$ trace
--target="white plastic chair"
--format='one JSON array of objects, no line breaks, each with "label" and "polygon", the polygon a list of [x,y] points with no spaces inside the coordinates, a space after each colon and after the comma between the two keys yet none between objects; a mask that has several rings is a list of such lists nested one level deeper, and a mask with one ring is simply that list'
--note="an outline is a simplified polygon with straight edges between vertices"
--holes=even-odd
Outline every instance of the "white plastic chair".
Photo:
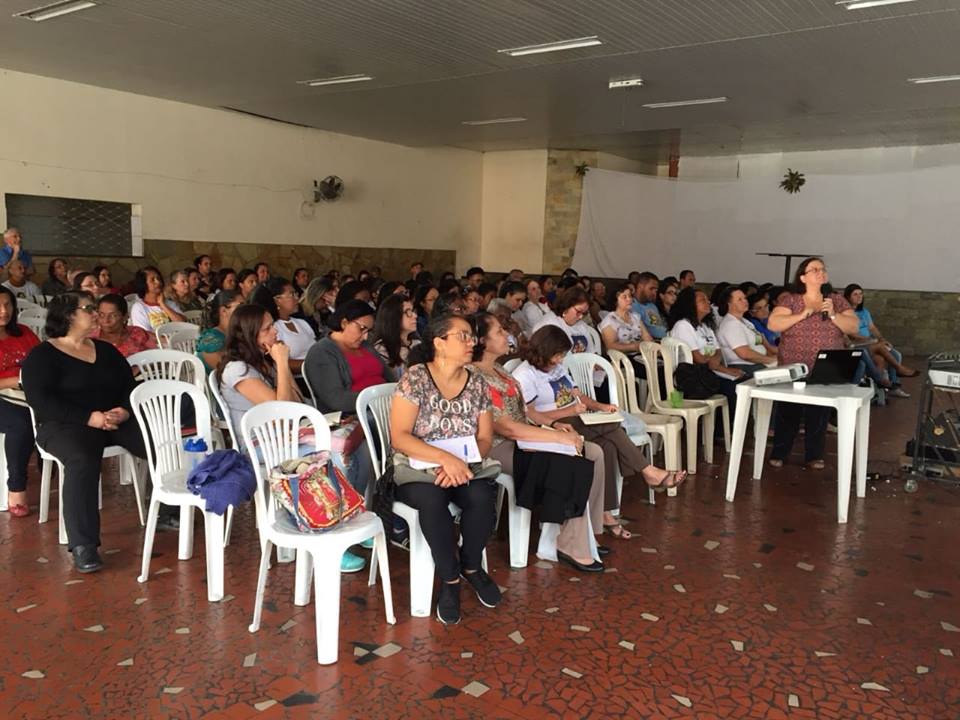
[{"label": "white plastic chair", "polygon": [[[245,452],[245,447],[239,443],[232,421],[229,409],[224,400],[217,380],[215,371],[211,371],[207,379],[206,388],[208,399],[212,398],[214,402],[210,403],[213,439],[213,448],[218,449],[225,449],[226,447],[223,431],[226,430],[230,439],[230,447],[241,453]],[[224,541],[225,546],[230,545],[234,512],[234,508],[230,507],[227,512]]]},{"label": "white plastic chair", "polygon": [[144,380],[170,380],[188,382],[198,388],[201,392],[205,392],[206,376],[202,361],[194,355],[181,351],[169,349],[155,349],[142,351],[128,356],[127,360],[131,367],[139,368],[140,378]]},{"label": "white plastic chair", "polygon": [[[700,401],[708,405],[712,411],[720,410],[723,427],[725,449],[729,454],[731,438],[731,420],[728,400],[725,395],[717,394]],[[693,356],[691,348],[684,342],[667,336],[661,341],[662,348],[670,354],[675,368],[677,363],[682,362],[693,363]],[[704,423],[704,432],[703,443],[707,462],[712,462],[713,452],[715,412],[711,412],[710,421]],[[665,372],[665,378],[668,394],[674,390],[673,372]]]},{"label": "white plastic chair", "polygon": [[187,489],[186,484],[190,469],[185,462],[180,414],[183,395],[190,397],[196,412],[196,437],[204,440],[209,448],[212,443],[209,406],[205,394],[193,384],[169,380],[150,380],[131,391],[131,404],[145,443],[149,470],[153,486],[144,541],[141,572],[137,581],[143,583],[147,581],[160,504],[180,506],[180,521],[178,559],[187,560],[193,556],[193,530],[194,508],[200,508],[204,518],[208,602],[219,602],[224,596],[224,516],[204,510],[205,500]]},{"label": "white plastic chair", "polygon": [[203,324],[203,317],[204,313],[203,310],[189,310],[182,313],[188,323],[192,324],[199,327]]},{"label": "white plastic chair", "polygon": [[[430,548],[420,526],[418,510],[396,500],[393,505],[393,512],[407,522],[409,530],[411,615],[415,617],[429,617],[431,613],[435,566]],[[364,389],[357,398],[357,413],[367,441],[376,476],[380,477],[390,460],[391,448],[389,426],[390,407],[396,383],[386,383]],[[375,582],[377,557],[371,559],[370,582]],[[459,509],[451,503],[450,508],[452,514],[459,515]],[[484,549],[482,565],[486,571],[487,566],[486,553]],[[370,426],[368,411],[374,416],[374,427]],[[529,529],[525,538],[529,543]],[[376,447],[379,438],[379,451]]]},{"label": "white plastic chair", "polygon": [[514,370],[521,365],[523,361],[522,358],[513,358],[503,363],[503,367],[505,371],[512,374]]},{"label": "white plastic chair", "polygon": [[0,432],[0,511],[8,511],[8,490],[7,486],[8,472],[5,453],[3,450],[5,439],[5,435]]},{"label": "white plastic chair", "polygon": [[185,329],[174,332],[167,336],[167,348],[175,350],[193,355],[196,354],[196,347],[199,336],[199,327],[194,327],[189,330]]},{"label": "white plastic chair", "polygon": [[[249,628],[250,633],[259,630],[267,574],[272,546],[298,550],[297,584],[305,583],[308,594],[311,570],[314,582],[318,664],[333,664],[338,658],[341,557],[348,548],[369,538],[374,538],[374,552],[379,560],[387,624],[395,624],[385,532],[380,519],[373,512],[364,512],[337,528],[321,534],[302,533],[285,515],[278,517],[267,479],[268,470],[284,460],[300,456],[298,431],[303,419],[313,426],[316,450],[330,450],[330,437],[328,424],[320,412],[304,404],[270,400],[247,410],[241,421],[241,433],[249,456],[253,461],[258,483],[255,501],[262,549],[253,620]],[[264,461],[258,461],[258,450]]]},{"label": "white plastic chair", "polygon": [[45,341],[47,339],[45,329],[45,317],[41,318],[33,315],[24,317],[21,313],[18,317],[18,323],[19,323],[29,328],[41,341]]},{"label": "white plastic chair", "polygon": [[[620,407],[619,400],[620,396],[618,378],[613,366],[604,357],[591,353],[567,353],[564,359],[564,365],[570,373],[579,389],[591,398],[596,400],[596,391],[593,381],[594,371],[598,368],[605,373],[608,380],[608,385],[610,404]],[[634,445],[641,447],[646,447],[649,457],[653,458],[652,442],[646,431],[634,423],[625,423],[623,428]],[[622,496],[623,477],[618,473],[617,484],[618,505]],[[648,488],[648,500],[651,504],[655,504],[655,494],[653,488]]]},{"label": "white plastic chair", "polygon": [[[659,382],[649,382],[648,387],[648,394],[654,414],[682,417],[686,431],[686,469],[690,476],[697,473],[698,445],[698,426],[700,418],[704,418],[705,428],[708,424],[712,439],[713,426],[712,421],[713,413],[709,405],[699,400],[682,400],[681,407],[675,408],[662,396]],[[660,344],[651,342],[640,343],[642,358],[649,378],[657,378],[658,358],[663,358],[665,376],[671,378],[668,388],[672,386],[672,377],[675,368],[670,352],[664,351]],[[705,448],[708,463],[712,461],[712,442]]]},{"label": "white plastic chair", "polygon": [[43,307],[24,301],[18,301],[18,321],[23,323],[27,319],[37,318],[44,322],[47,315],[47,309]]},{"label": "white plastic chair", "polygon": [[169,338],[175,333],[181,331],[192,331],[199,334],[199,328],[192,323],[188,322],[173,321],[162,324],[156,328],[155,333],[159,348],[164,349],[169,348]]},{"label": "white plastic chair", "polygon": [[140,301],[140,297],[135,293],[131,293],[124,296],[124,298],[128,306],[128,308],[132,308],[136,303]]},{"label": "white plastic chair", "polygon": [[596,355],[603,351],[603,347],[602,338],[599,332],[594,328],[586,324],[586,330],[591,342],[592,347],[588,348],[587,352],[592,352],[596,351]]},{"label": "white plastic chair", "polygon": [[[679,417],[641,412],[642,406],[637,396],[637,382],[632,363],[626,355],[618,351],[610,350],[609,356],[618,380],[618,405],[639,418],[646,424],[647,432],[660,437],[664,452],[664,466],[667,470],[674,471],[682,469],[680,461],[681,447],[680,436],[684,421]],[[667,489],[668,496],[677,496],[677,487]],[[652,446],[650,451],[656,451]]]}]

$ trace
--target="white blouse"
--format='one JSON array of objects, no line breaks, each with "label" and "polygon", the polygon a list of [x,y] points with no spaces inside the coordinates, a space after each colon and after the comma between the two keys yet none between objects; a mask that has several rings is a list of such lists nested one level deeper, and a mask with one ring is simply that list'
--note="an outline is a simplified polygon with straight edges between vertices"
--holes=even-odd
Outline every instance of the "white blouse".
[{"label": "white blouse", "polygon": [[[287,345],[290,351],[289,358],[295,360],[300,360],[304,359],[309,349],[315,342],[315,335],[313,330],[305,320],[298,318],[291,318],[287,320],[278,319],[273,323],[277,332],[278,340]],[[288,323],[293,323],[294,329],[288,328]]]}]

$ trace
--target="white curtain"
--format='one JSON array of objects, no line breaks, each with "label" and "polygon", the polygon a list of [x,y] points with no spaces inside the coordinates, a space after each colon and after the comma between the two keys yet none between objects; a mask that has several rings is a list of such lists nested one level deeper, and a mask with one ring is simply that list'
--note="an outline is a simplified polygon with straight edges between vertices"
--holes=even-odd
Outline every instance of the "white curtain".
[{"label": "white curtain", "polygon": [[960,167],[952,166],[865,175],[809,175],[801,193],[791,196],[778,187],[779,178],[769,176],[742,180],[684,180],[592,169],[584,177],[582,209],[573,267],[584,275],[623,278],[631,270],[652,270],[662,277],[691,267],[701,281],[782,281],[783,259],[756,256],[757,252],[792,252],[824,255],[835,288],[855,281],[869,288],[958,292],[960,288]]}]

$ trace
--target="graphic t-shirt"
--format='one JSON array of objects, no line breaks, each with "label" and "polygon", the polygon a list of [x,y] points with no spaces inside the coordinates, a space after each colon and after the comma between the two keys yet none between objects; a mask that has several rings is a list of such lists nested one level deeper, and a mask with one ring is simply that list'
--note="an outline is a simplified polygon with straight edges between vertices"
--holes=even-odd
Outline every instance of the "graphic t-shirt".
[{"label": "graphic t-shirt", "polygon": [[666,336],[667,332],[666,323],[655,303],[639,303],[634,301],[632,308],[633,312],[639,315],[651,336],[657,340],[661,339]]},{"label": "graphic t-shirt", "polygon": [[[171,321],[165,310],[158,305],[154,305],[148,304],[141,299],[133,305],[130,311],[130,324],[140,327],[148,331],[153,331],[159,326]],[[180,308],[171,301],[167,301],[167,306],[172,310],[176,312],[180,312]]]},{"label": "graphic t-shirt", "polygon": [[617,342],[625,344],[632,343],[637,343],[643,339],[643,335],[641,327],[643,323],[642,318],[631,310],[628,313],[628,320],[625,320],[615,312],[611,312],[606,315],[601,322],[599,328],[601,332],[608,328],[613,328],[616,334]]},{"label": "graphic t-shirt", "polygon": [[[498,364],[495,372],[490,373],[478,368],[474,370],[482,375],[487,383],[494,423],[503,417],[508,417],[517,422],[526,423],[527,419],[522,394],[518,382]],[[506,438],[495,433],[493,442],[496,446]]]},{"label": "graphic t-shirt", "polygon": [[597,354],[601,354],[601,348],[597,347],[592,340],[591,331],[585,322],[581,320],[573,325],[569,325],[561,318],[554,313],[543,318],[533,329],[533,333],[547,325],[554,325],[562,329],[570,338],[572,345],[570,352],[576,353],[589,352]]},{"label": "graphic t-shirt", "polygon": [[412,433],[425,442],[477,435],[480,416],[492,408],[486,382],[481,374],[468,368],[468,379],[460,393],[452,399],[445,399],[436,385],[426,364],[417,364],[405,372],[397,386],[395,396],[400,397],[418,406],[418,412]]},{"label": "graphic t-shirt", "polygon": [[540,371],[525,361],[513,371],[513,375],[519,384],[525,404],[533,404],[537,411],[547,412],[576,404],[577,400],[574,392],[577,388],[565,367],[561,364],[547,372]]},{"label": "graphic t-shirt", "polygon": [[735,348],[746,346],[750,350],[765,356],[767,352],[763,342],[763,336],[748,319],[738,318],[729,313],[724,316],[716,333],[725,362],[728,366],[740,364],[750,364],[750,362],[743,359],[736,354]]}]

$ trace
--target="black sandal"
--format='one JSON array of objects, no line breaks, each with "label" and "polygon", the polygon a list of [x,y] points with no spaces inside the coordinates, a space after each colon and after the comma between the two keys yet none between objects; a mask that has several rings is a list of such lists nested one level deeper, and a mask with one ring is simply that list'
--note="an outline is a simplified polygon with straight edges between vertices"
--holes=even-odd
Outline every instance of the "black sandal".
[{"label": "black sandal", "polygon": [[647,482],[647,486],[659,492],[668,489],[676,487],[683,483],[686,478],[688,473],[685,471],[667,471],[665,476],[656,484],[651,484]]},{"label": "black sandal", "polygon": [[604,533],[608,533],[618,539],[626,541],[632,539],[632,533],[628,530],[619,521],[609,524],[604,523],[603,526]]}]

